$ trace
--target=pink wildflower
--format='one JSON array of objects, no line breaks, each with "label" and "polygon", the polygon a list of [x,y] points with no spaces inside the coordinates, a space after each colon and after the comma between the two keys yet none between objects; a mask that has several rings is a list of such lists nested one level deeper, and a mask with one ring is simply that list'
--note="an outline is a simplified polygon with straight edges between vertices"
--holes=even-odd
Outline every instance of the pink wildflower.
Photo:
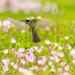
[{"label": "pink wildflower", "polygon": [[25,50],[25,48],[19,48],[18,52],[19,51],[20,52],[24,52]]},{"label": "pink wildflower", "polygon": [[70,73],[68,72],[63,72],[59,73],[59,75],[70,75]]},{"label": "pink wildflower", "polygon": [[4,65],[8,65],[9,64],[9,60],[7,59],[3,59],[2,62]]},{"label": "pink wildflower", "polygon": [[64,66],[64,70],[67,71],[71,70],[70,69],[70,67],[71,66],[68,65]]},{"label": "pink wildflower", "polygon": [[20,61],[22,64],[26,64],[27,63],[24,59],[20,59]]},{"label": "pink wildflower", "polygon": [[40,60],[37,61],[37,63],[41,65],[41,64],[44,65],[47,60],[48,59],[44,56],[42,56]]},{"label": "pink wildflower", "polygon": [[11,43],[16,43],[16,39],[15,38],[11,38]]},{"label": "pink wildflower", "polygon": [[60,64],[62,67],[65,66],[66,63],[63,61],[61,62],[60,63]]},{"label": "pink wildflower", "polygon": [[28,52],[26,55],[26,59],[31,62],[34,62],[36,58],[33,53],[34,52]]}]

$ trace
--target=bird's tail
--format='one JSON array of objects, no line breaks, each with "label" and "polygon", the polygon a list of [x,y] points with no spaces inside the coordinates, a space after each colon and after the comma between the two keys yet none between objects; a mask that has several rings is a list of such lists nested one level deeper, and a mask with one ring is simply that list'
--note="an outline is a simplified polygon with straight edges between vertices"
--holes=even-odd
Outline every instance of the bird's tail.
[{"label": "bird's tail", "polygon": [[32,28],[32,40],[35,44],[36,43],[41,41],[39,37],[35,28]]}]

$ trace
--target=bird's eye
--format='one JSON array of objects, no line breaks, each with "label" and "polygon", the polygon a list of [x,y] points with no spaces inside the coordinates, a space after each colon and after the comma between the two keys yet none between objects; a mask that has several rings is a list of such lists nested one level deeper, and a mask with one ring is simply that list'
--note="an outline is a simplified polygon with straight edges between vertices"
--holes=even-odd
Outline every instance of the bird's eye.
[{"label": "bird's eye", "polygon": [[30,22],[30,19],[28,18],[26,18],[26,23]]}]

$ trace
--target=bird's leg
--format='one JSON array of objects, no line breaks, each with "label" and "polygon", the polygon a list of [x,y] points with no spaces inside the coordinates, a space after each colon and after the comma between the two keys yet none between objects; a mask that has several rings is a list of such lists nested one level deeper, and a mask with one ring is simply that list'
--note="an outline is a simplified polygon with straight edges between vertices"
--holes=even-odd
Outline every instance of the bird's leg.
[{"label": "bird's leg", "polygon": [[35,28],[32,28],[32,41],[35,43],[42,41],[41,40],[39,37]]}]

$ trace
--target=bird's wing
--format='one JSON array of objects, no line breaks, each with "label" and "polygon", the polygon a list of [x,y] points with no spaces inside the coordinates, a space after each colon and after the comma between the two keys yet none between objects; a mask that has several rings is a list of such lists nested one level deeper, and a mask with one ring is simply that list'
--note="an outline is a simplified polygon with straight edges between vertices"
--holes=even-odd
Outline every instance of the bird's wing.
[{"label": "bird's wing", "polygon": [[50,20],[49,20],[45,18],[43,19],[41,19],[36,22],[36,26],[37,28],[41,28],[47,30],[49,30],[51,26]]},{"label": "bird's wing", "polygon": [[18,29],[22,30],[26,30],[27,26],[28,25],[24,22],[17,20],[10,18],[8,18],[8,22],[9,21]]}]

